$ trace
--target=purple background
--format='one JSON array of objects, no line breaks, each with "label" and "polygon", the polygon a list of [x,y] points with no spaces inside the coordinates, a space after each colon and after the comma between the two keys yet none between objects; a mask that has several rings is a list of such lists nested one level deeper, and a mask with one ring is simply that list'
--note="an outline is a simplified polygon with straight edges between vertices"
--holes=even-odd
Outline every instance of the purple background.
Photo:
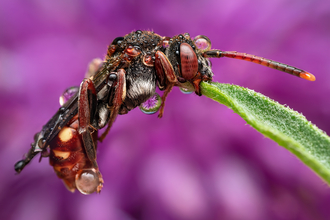
[{"label": "purple background", "polygon": [[0,178],[0,219],[49,219],[126,219],[166,220],[173,219],[191,220],[214,219],[248,220],[277,219],[330,219],[330,188],[292,154],[272,141],[264,137],[249,126],[237,115],[227,108],[204,97],[182,94],[177,87],[169,96],[166,104],[164,117],[160,120],[156,115],[146,115],[137,109],[126,115],[118,117],[110,133],[103,143],[99,145],[98,162],[106,183],[100,195],[83,196],[78,192],[73,194],[68,192],[45,158],[40,164],[36,158],[20,175],[14,175],[13,165],[28,151],[34,135],[57,110],[59,95],[69,86],[80,84],[89,61],[96,57],[104,57],[108,45],[115,37],[122,36],[134,30],[152,30],[163,36],[171,36],[187,32],[193,37],[201,34],[209,37],[213,44],[213,48],[245,52],[284,62],[312,72],[317,78],[317,82],[310,82],[261,66],[243,61],[227,59],[213,59],[214,81],[231,83],[250,88],[262,93],[300,112],[325,132],[330,133],[330,63],[329,59],[330,39],[330,1],[301,0],[255,1],[241,0],[221,1],[215,0],[193,1],[155,1],[151,0],[127,1],[76,0],[72,1],[59,0],[55,1],[31,0],[20,1],[2,0],[0,6]]}]

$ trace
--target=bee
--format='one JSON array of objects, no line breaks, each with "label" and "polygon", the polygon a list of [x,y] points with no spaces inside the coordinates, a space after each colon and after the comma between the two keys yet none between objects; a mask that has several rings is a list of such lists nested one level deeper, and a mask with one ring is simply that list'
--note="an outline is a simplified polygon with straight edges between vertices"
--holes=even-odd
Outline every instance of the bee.
[{"label": "bee", "polygon": [[[200,82],[205,81],[212,81],[213,74],[209,58],[217,58],[226,57],[244,60],[259,64],[291,74],[313,82],[316,78],[310,73],[294,67],[257,56],[233,51],[223,51],[211,48],[211,42],[206,36],[200,35],[192,39],[188,33],[182,34],[172,37],[163,37],[153,32],[137,30],[122,37],[115,38],[108,48],[105,60],[95,60],[91,63],[86,77],[71,98],[64,102],[55,114],[43,127],[41,131],[36,134],[30,149],[23,159],[15,163],[15,172],[20,173],[24,168],[39,152],[41,157],[49,157],[50,164],[69,190],[73,193],[77,188],[82,194],[100,193],[104,182],[97,163],[96,156],[97,143],[105,138],[118,115],[126,114],[131,110],[141,105],[154,96],[157,87],[163,91],[158,118],[163,116],[166,98],[174,86],[180,86],[184,83],[188,82],[192,84],[196,95],[201,95]],[[98,130],[107,127],[102,135],[98,137]]]}]

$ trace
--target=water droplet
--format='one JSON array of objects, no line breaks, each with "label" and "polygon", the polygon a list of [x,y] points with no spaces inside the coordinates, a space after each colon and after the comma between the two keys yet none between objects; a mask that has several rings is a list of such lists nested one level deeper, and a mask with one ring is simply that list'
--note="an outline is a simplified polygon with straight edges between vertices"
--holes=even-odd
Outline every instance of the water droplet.
[{"label": "water droplet", "polygon": [[143,57],[143,64],[147,66],[151,66],[150,67],[154,66],[154,62],[151,55],[146,55],[144,56]]},{"label": "water droplet", "polygon": [[44,138],[40,138],[38,142],[38,147],[42,149],[43,148],[44,148],[46,140]]},{"label": "water droplet", "polygon": [[206,51],[211,49],[211,41],[206,36],[200,35],[196,37],[195,36],[194,42],[197,48],[203,51]]},{"label": "water droplet", "polygon": [[119,45],[124,39],[124,37],[118,37],[114,39],[112,43],[112,45]]},{"label": "water droplet", "polygon": [[165,39],[164,41],[163,39],[163,48],[168,48],[169,46],[169,40]]},{"label": "water droplet", "polygon": [[84,169],[78,171],[75,178],[75,183],[78,190],[83,194],[87,195],[92,193],[96,191],[100,183],[98,176],[95,170],[96,169]]},{"label": "water droplet", "polygon": [[60,107],[59,109],[59,113],[62,114],[63,114],[66,109],[65,107]]},{"label": "water droplet", "polygon": [[70,88],[66,89],[60,97],[59,100],[60,105],[62,106],[72,97],[79,91],[79,87],[68,87]]},{"label": "water droplet", "polygon": [[155,93],[154,95],[145,102],[140,105],[139,107],[142,112],[146,114],[153,114],[157,112],[160,107],[162,102],[160,97],[159,94]]},{"label": "water droplet", "polygon": [[184,33],[184,37],[189,40],[191,39],[189,33]]},{"label": "water droplet", "polygon": [[181,88],[180,86],[180,91],[185,94],[190,94],[194,92],[186,88]]}]

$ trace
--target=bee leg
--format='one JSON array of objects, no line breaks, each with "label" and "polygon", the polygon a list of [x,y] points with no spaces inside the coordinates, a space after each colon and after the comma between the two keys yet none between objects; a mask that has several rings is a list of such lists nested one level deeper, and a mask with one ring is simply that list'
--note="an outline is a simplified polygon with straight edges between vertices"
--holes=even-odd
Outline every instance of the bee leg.
[{"label": "bee leg", "polygon": [[171,91],[176,82],[178,81],[176,75],[175,75],[173,67],[168,59],[164,53],[160,51],[157,51],[155,55],[155,65],[159,88],[162,90],[165,88],[164,95],[163,93],[162,100],[162,104],[161,104],[159,113],[158,117],[161,118],[163,115],[165,104],[166,99],[168,95]]},{"label": "bee leg", "polygon": [[[98,167],[96,159],[97,135],[96,113],[97,101],[97,97],[95,88],[93,83],[91,79],[85,79],[80,86],[78,101],[78,116],[79,120],[78,132],[81,136],[83,142],[83,146],[86,152],[87,157],[91,163],[91,168],[85,170],[81,170],[79,174],[77,174],[76,179],[76,184],[79,191],[85,194],[92,193],[96,183],[96,189],[95,189],[98,193],[101,191],[103,184],[103,179]],[[85,190],[91,185],[89,181],[92,180],[88,176],[94,175],[91,191]]]},{"label": "bee leg", "polygon": [[84,147],[88,158],[92,163],[95,168],[98,168],[96,160],[96,144],[93,139],[92,134],[97,129],[91,124],[95,119],[97,103],[97,99],[96,92],[94,85],[91,79],[85,79],[80,86],[78,102],[78,108],[79,126],[78,131],[82,138]]},{"label": "bee leg", "polygon": [[125,78],[126,71],[123,69],[119,69],[117,73],[116,72],[117,78],[116,76],[117,80],[116,80],[113,85],[115,88],[114,96],[113,99],[109,100],[110,115],[109,118],[108,126],[102,135],[100,136],[99,141],[101,141],[102,142],[110,130],[112,125],[116,118],[119,112],[119,110],[126,96],[126,76]]},{"label": "bee leg", "polygon": [[24,158],[16,163],[14,167],[15,167],[15,170],[18,175],[30,161],[39,153],[41,152],[39,151],[34,150],[36,149],[36,143],[33,143],[31,146],[30,150],[29,151],[25,156],[24,154]]}]

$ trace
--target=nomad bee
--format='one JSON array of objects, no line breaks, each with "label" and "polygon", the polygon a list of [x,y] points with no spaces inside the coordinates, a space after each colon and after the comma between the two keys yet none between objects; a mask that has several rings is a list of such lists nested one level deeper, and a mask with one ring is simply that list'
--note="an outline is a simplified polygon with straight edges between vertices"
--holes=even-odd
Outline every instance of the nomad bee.
[{"label": "nomad bee", "polygon": [[[144,105],[149,99],[154,99],[156,87],[164,91],[162,97],[158,98],[160,105],[148,113],[155,113],[159,108],[159,118],[163,115],[166,98],[174,86],[179,86],[183,83],[188,82],[192,84],[197,95],[201,95],[200,85],[201,81],[211,81],[213,74],[210,64],[209,58],[229,57],[248,61],[274,68],[313,82],[316,78],[311,74],[303,70],[281,63],[249,54],[211,49],[211,42],[207,37],[200,35],[193,39],[186,33],[171,37],[162,37],[152,32],[138,30],[125,36],[115,38],[109,47],[104,61],[95,59],[90,65],[86,77],[82,82],[79,88],[69,88],[62,97],[62,105],[52,118],[45,124],[40,132],[36,134],[30,149],[23,159],[14,164],[16,172],[20,173],[27,164],[39,153],[44,157],[49,157],[50,162],[59,178],[63,180],[67,188],[73,192],[77,189],[84,194],[89,194],[95,192],[99,193],[103,185],[103,180],[96,159],[97,140],[102,141],[109,131],[118,114],[125,114],[138,106]],[[105,131],[99,138],[98,130],[107,126]]]}]

